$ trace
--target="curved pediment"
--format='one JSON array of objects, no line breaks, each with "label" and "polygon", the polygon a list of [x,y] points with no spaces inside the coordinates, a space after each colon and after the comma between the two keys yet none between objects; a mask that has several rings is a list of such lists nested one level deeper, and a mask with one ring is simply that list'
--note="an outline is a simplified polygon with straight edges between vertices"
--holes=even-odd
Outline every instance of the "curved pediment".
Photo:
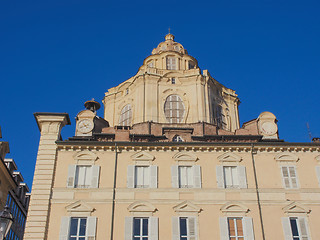
[{"label": "curved pediment", "polygon": [[83,201],[79,200],[65,207],[68,212],[75,213],[85,213],[89,214],[94,211],[94,208],[89,205]]},{"label": "curved pediment", "polygon": [[176,161],[194,161],[194,162],[198,160],[198,157],[195,155],[189,152],[179,152],[177,153],[173,156],[173,159]]},{"label": "curved pediment", "polygon": [[218,155],[218,160],[221,162],[240,162],[242,161],[242,157],[239,156],[231,152],[227,152],[223,154],[219,156]]},{"label": "curved pediment", "polygon": [[305,214],[310,213],[310,209],[308,209],[304,206],[301,204],[295,202],[291,202],[291,203],[284,207],[283,210],[285,213],[290,214]]},{"label": "curved pediment", "polygon": [[173,207],[173,209],[175,212],[188,213],[199,213],[201,210],[202,209],[198,206],[189,201],[185,201]]},{"label": "curved pediment", "polygon": [[98,158],[98,156],[94,153],[90,151],[84,150],[86,151],[82,151],[78,152],[73,156],[75,160],[80,161],[96,161]]},{"label": "curved pediment", "polygon": [[230,202],[232,203],[227,203],[220,208],[221,211],[225,213],[231,213],[235,214],[237,213],[244,214],[248,212],[249,212],[249,208],[242,204],[237,202],[238,203],[236,203]]},{"label": "curved pediment", "polygon": [[288,152],[282,152],[284,153],[280,153],[275,156],[275,160],[277,161],[290,162],[297,162],[299,159],[300,158],[292,153]]},{"label": "curved pediment", "polygon": [[139,202],[135,202],[130,205],[129,204],[128,211],[131,212],[147,212],[151,213],[156,211],[157,210],[151,203],[144,201],[137,201]]},{"label": "curved pediment", "polygon": [[156,158],[154,156],[149,153],[145,151],[141,151],[137,153],[136,153],[130,157],[132,158],[130,159],[137,161],[152,161]]}]

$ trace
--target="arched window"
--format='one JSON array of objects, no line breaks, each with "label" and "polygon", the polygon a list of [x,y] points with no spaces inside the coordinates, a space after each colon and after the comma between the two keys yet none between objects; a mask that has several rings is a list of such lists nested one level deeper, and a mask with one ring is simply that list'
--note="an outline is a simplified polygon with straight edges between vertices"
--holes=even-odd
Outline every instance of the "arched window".
[{"label": "arched window", "polygon": [[177,135],[175,135],[172,140],[174,142],[184,142],[183,138],[181,136]]},{"label": "arched window", "polygon": [[165,116],[168,122],[171,123],[180,123],[182,120],[184,115],[185,109],[182,99],[177,95],[169,95],[166,99],[164,106],[164,110]]},{"label": "arched window", "polygon": [[132,116],[132,112],[130,104],[127,104],[127,105],[123,107],[120,114],[119,125],[122,126],[130,126],[131,124]]},{"label": "arched window", "polygon": [[177,59],[174,57],[168,57],[166,58],[166,62],[167,68],[165,69],[170,70],[177,70]]}]

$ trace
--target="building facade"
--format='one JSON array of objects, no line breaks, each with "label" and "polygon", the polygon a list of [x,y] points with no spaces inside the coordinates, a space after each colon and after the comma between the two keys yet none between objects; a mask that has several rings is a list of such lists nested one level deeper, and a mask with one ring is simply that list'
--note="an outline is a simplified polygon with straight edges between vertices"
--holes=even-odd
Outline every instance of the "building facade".
[{"label": "building facade", "polygon": [[[7,236],[5,239],[8,240],[22,240],[23,238],[26,219],[29,201],[30,198],[29,189],[26,183],[24,183],[23,177],[21,173],[16,169],[18,169],[13,159],[5,158],[6,154],[9,153],[9,142],[0,141],[0,206],[0,211],[2,211],[6,205],[9,206],[14,219],[13,223]],[[1,130],[0,132],[0,139],[1,137]]]},{"label": "building facade", "polygon": [[101,240],[105,239],[144,240],[205,240],[210,239],[233,240],[273,239],[296,240],[320,239],[319,225],[320,203],[320,143],[290,143],[279,139],[276,116],[269,112],[263,112],[256,118],[245,123],[240,128],[238,109],[239,99],[235,92],[215,80],[207,70],[201,71],[195,58],[191,57],[180,43],[175,42],[173,34],[167,34],[164,42],[160,43],[144,61],[137,74],[116,87],[109,89],[104,98],[104,118],[99,117],[96,112],[101,105],[93,100],[85,103],[86,110],[80,111],[76,118],[75,136],[62,140],[60,134],[62,127],[70,123],[68,113],[34,113],[41,134],[24,240]]}]

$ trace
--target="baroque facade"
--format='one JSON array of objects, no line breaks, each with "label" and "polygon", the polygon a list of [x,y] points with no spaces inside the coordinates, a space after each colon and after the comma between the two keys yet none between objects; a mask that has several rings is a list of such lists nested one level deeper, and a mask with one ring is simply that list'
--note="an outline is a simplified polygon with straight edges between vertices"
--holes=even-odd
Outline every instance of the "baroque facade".
[{"label": "baroque facade", "polygon": [[[22,174],[17,170],[17,166],[14,160],[10,158],[5,158],[6,154],[9,153],[9,143],[4,141],[0,141],[0,211],[2,211],[6,205],[9,207],[14,220],[9,232],[5,240],[22,240],[23,238],[26,219],[30,195],[28,186],[24,181]],[[1,137],[1,128],[0,130],[0,139]]]},{"label": "baroque facade", "polygon": [[80,111],[76,118],[75,136],[63,141],[60,135],[62,127],[71,123],[67,113],[34,113],[41,134],[24,240],[101,240],[105,239],[144,240],[170,239],[175,240],[205,240],[210,239],[233,240],[273,239],[296,240],[320,239],[318,230],[320,209],[320,142],[304,143],[290,143],[279,139],[276,116],[269,112],[262,112],[256,119],[246,122],[240,127],[238,109],[239,99],[235,92],[215,80],[207,70],[201,71],[195,58],[189,55],[180,43],[175,42],[173,34],[167,34],[164,42],[160,43],[144,61],[137,74],[114,88],[109,89],[104,98],[104,119],[96,115],[101,105],[93,100],[85,103],[86,110]]}]

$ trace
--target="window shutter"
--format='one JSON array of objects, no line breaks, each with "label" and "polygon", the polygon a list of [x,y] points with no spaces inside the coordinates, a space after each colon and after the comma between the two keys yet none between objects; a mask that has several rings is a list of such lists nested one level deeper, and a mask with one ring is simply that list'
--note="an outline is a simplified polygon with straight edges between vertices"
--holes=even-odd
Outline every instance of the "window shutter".
[{"label": "window shutter", "polygon": [[69,188],[74,188],[75,181],[76,165],[69,165],[68,171],[67,186]]},{"label": "window shutter", "polygon": [[316,166],[316,172],[318,180],[318,181],[320,187],[320,166]]},{"label": "window shutter", "polygon": [[62,217],[61,222],[59,238],[59,240],[67,240],[69,239],[69,235],[70,221],[70,217]]},{"label": "window shutter", "polygon": [[248,240],[254,240],[254,235],[253,222],[251,217],[244,217],[243,220],[244,236],[246,237],[243,239]]},{"label": "window shutter", "polygon": [[216,172],[217,184],[218,188],[225,188],[224,177],[223,170],[223,166],[217,166],[216,168]]},{"label": "window shutter", "polygon": [[287,240],[292,240],[293,237],[292,236],[290,221],[291,220],[287,217],[283,217],[282,220],[283,229],[284,233],[284,239]]},{"label": "window shutter", "polygon": [[299,223],[300,233],[303,240],[309,240],[310,238],[308,229],[307,225],[307,221],[306,217],[299,217],[298,219]]},{"label": "window shutter", "polygon": [[178,170],[178,166],[176,165],[172,166],[171,167],[172,183],[172,187],[175,188],[179,188]]},{"label": "window shutter", "polygon": [[87,240],[95,240],[96,230],[96,226],[97,218],[95,217],[87,217],[87,223],[86,232]]},{"label": "window shutter", "polygon": [[172,217],[172,240],[180,240],[180,236],[179,221],[179,217]]},{"label": "window shutter", "polygon": [[157,240],[159,239],[158,234],[158,217],[149,217],[149,238],[147,239],[153,240]]},{"label": "window shutter", "polygon": [[133,165],[128,165],[127,170],[127,188],[134,188],[134,183],[135,183],[134,179],[135,171],[135,166]]},{"label": "window shutter", "polygon": [[158,170],[157,166],[153,165],[152,165],[149,167],[150,171],[150,188],[157,188],[158,186],[158,175],[157,177],[158,173],[157,175]]},{"label": "window shutter", "polygon": [[188,230],[189,240],[197,240],[197,234],[196,217],[188,217]]},{"label": "window shutter", "polygon": [[245,166],[239,166],[237,167],[239,179],[239,187],[242,188],[247,188],[246,170]]},{"label": "window shutter", "polygon": [[133,232],[133,217],[125,217],[125,240],[132,240]]},{"label": "window shutter", "polygon": [[194,188],[201,188],[201,167],[199,165],[195,165],[191,168],[193,168],[194,184]]},{"label": "window shutter", "polygon": [[288,167],[284,166],[281,167],[282,171],[281,170],[282,174],[284,186],[286,188],[290,188],[289,176]]},{"label": "window shutter", "polygon": [[99,180],[100,166],[94,165],[91,168],[91,188],[98,188],[99,184]]},{"label": "window shutter", "polygon": [[296,172],[296,168],[294,166],[290,166],[292,167],[289,167],[290,179],[291,179],[292,187],[293,188],[298,188],[298,180]]},{"label": "window shutter", "polygon": [[227,217],[220,217],[219,221],[220,223],[220,239],[223,240],[229,240],[229,235],[228,226]]}]

